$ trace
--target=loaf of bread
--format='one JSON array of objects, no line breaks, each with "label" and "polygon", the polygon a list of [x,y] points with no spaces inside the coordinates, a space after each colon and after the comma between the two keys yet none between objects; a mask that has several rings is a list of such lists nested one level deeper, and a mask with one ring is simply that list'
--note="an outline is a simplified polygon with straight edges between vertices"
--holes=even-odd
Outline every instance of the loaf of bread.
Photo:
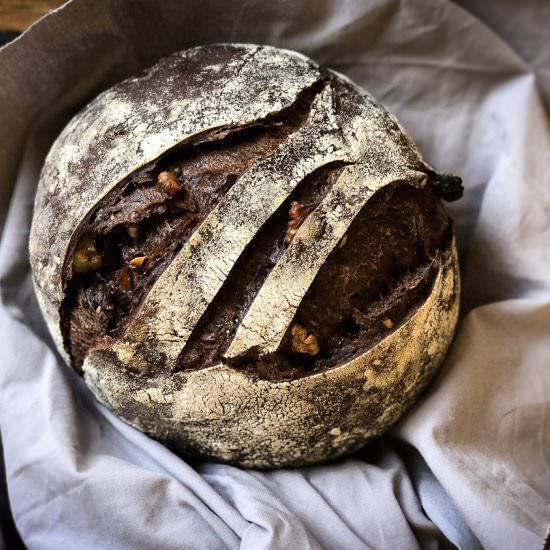
[{"label": "loaf of bread", "polygon": [[102,93],[70,121],[53,146],[41,174],[30,237],[31,262],[37,296],[56,345],[68,363],[81,374],[97,398],[127,422],[183,454],[253,467],[295,466],[326,460],[354,451],[395,423],[420,394],[441,364],[452,338],[458,314],[459,279],[452,224],[439,199],[455,200],[462,194],[460,178],[439,174],[422,159],[416,147],[392,115],[351,81],[295,52],[255,45],[213,45],[189,49],[162,60],[141,77],[127,80]]}]

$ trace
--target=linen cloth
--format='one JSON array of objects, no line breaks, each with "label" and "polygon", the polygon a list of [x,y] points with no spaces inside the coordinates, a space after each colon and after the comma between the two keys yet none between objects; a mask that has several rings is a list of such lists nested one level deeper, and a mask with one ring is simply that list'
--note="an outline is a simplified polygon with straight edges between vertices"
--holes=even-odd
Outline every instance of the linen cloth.
[{"label": "linen cloth", "polygon": [[[520,38],[532,25],[534,44],[544,44],[550,18],[546,4],[534,1],[524,3],[515,29],[504,14],[488,19],[518,49],[519,55],[482,22],[456,4],[443,0],[400,1],[396,0],[234,1],[73,0],[37,23],[20,38],[0,50],[0,218],[3,228],[0,250],[0,430],[3,443],[9,498],[19,532],[29,548],[113,549],[218,548],[268,549],[541,548],[550,515],[550,130],[542,98],[550,98],[548,71],[550,55]],[[430,163],[442,171],[463,175],[466,191],[463,199],[447,206],[455,222],[463,279],[462,316],[456,337],[441,373],[418,404],[391,432],[352,457],[327,465],[263,472],[204,462],[187,463],[159,444],[118,420],[92,398],[80,379],[62,364],[52,345],[33,294],[27,248],[34,193],[45,154],[66,121],[99,92],[177,49],[213,42],[253,42],[295,49],[357,81],[396,114]],[[464,0],[464,6],[475,13],[477,3]],[[493,14],[486,2],[480,12]]]}]

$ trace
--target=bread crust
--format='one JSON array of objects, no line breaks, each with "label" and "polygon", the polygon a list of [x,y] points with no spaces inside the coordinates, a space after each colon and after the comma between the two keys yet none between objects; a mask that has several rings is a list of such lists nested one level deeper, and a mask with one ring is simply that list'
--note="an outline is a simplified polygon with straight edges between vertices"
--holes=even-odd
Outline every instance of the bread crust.
[{"label": "bread crust", "polygon": [[143,77],[127,80],[101,94],[70,122],[53,145],[42,171],[31,232],[30,249],[36,294],[58,349],[70,363],[60,315],[67,281],[71,276],[71,256],[81,226],[89,220],[97,204],[138,169],[185,144],[260,120],[291,106],[302,92],[327,78],[334,80],[316,95],[307,120],[272,156],[252,166],[208,215],[147,294],[120,337],[106,340],[87,355],[83,366],[84,378],[97,398],[127,422],[184,453],[254,467],[296,466],[334,458],[352,451],[383,432],[407,410],[440,366],[454,333],[458,312],[459,278],[454,241],[433,260],[438,272],[429,297],[411,316],[370,349],[337,367],[289,381],[266,380],[223,364],[185,372],[177,370],[177,361],[194,327],[247,244],[298,183],[311,172],[338,161],[346,164],[326,197],[302,225],[256,297],[224,357],[233,360],[252,346],[263,353],[276,351],[302,299],[328,255],[374,192],[400,181],[420,188],[427,173],[433,172],[394,117],[364,91],[339,74],[323,70],[302,55],[265,46],[221,45],[190,49],[162,60]]},{"label": "bread crust", "polygon": [[168,444],[181,453],[232,463],[245,467],[265,468],[299,466],[336,458],[353,452],[388,429],[409,409],[436,373],[445,356],[457,323],[460,291],[459,270],[454,240],[450,252],[443,258],[432,291],[427,299],[407,321],[365,353],[343,365],[312,375],[288,381],[261,380],[249,373],[235,370],[221,364],[206,369],[172,374],[165,371],[146,378],[131,373],[113,360],[112,353],[98,350],[87,359],[84,379],[99,400],[133,426]]},{"label": "bread crust", "polygon": [[68,251],[78,228],[91,213],[97,203],[123,181],[131,173],[176,147],[209,130],[238,126],[264,118],[289,106],[303,89],[314,84],[320,77],[319,67],[299,53],[264,46],[227,44],[220,47],[199,47],[176,53],[162,60],[141,77],[128,79],[103,92],[71,120],[54,143],[45,161],[37,191],[30,237],[30,259],[36,293],[50,331],[58,348],[68,363],[69,358],[61,332],[59,311],[63,297],[63,272]]}]

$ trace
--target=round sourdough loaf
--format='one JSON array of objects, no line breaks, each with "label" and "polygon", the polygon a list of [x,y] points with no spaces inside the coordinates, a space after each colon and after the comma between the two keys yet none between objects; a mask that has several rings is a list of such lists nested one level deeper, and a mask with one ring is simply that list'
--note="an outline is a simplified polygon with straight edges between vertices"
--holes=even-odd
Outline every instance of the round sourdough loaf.
[{"label": "round sourdough loaf", "polygon": [[38,300],[60,354],[81,374],[97,398],[127,422],[182,453],[252,467],[296,466],[331,459],[354,451],[395,423],[424,389],[445,356],[457,322],[459,279],[452,225],[439,199],[456,200],[462,193],[460,178],[439,174],[425,162],[396,119],[364,91],[338,73],[322,68],[299,53],[265,46],[226,44],[193,48],[163,59],[142,77],[126,80],[101,94],[71,120],[52,147],[40,177],[30,238],[31,263]]}]

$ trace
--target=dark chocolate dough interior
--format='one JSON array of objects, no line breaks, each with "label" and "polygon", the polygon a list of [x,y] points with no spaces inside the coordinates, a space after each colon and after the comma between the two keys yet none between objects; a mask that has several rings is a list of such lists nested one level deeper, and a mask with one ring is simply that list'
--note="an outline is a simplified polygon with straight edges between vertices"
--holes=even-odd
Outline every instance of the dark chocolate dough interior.
[{"label": "dark chocolate dough interior", "polygon": [[[116,336],[122,332],[132,313],[144,298],[147,292],[196,229],[240,176],[254,163],[271,155],[288,137],[305,123],[314,99],[332,77],[327,76],[302,92],[291,106],[267,118],[243,127],[223,128],[208,132],[135,172],[98,204],[86,221],[78,230],[64,268],[65,298],[61,307],[61,325],[65,346],[76,369],[80,369],[88,350],[104,336]],[[101,268],[87,273],[73,273],[70,266],[78,238],[92,234],[104,263]],[[181,190],[171,196],[157,186],[157,175],[168,170],[177,178]],[[147,259],[141,269],[127,269],[131,259],[145,255]],[[124,290],[120,283],[121,276],[130,277],[131,290]],[[137,227],[138,237],[131,237],[129,229]]]},{"label": "dark chocolate dough interior", "polygon": [[[208,134],[134,173],[99,203],[77,235],[93,235],[103,262],[102,268],[85,273],[71,273],[69,256],[65,271],[66,295],[61,311],[64,338],[74,366],[79,370],[88,351],[106,336],[116,337],[122,334],[129,319],[156,280],[202,221],[221,199],[241,174],[257,161],[268,156],[305,122],[313,99],[329,79],[324,79],[303,93],[293,105],[278,114],[243,128],[222,129]],[[438,265],[437,251],[448,252],[451,230],[450,221],[430,185],[421,190],[404,183],[383,188],[365,206],[342,241],[321,269],[293,319],[316,337],[321,351],[315,355],[292,352],[288,333],[277,353],[261,357],[254,350],[228,363],[235,368],[250,370],[268,379],[293,378],[333,366],[362,352],[402,322],[424,301],[430,290]],[[327,193],[342,170],[343,163],[332,163],[307,176],[257,234],[237,262],[223,286],[195,328],[178,361],[179,370],[202,368],[220,361],[244,315],[270,271],[284,252],[290,202],[295,200],[313,210]],[[156,177],[163,171],[170,171],[177,179],[180,190],[171,196],[159,188]],[[146,260],[140,268],[128,268],[131,259],[145,256]]]},{"label": "dark chocolate dough interior", "polygon": [[[428,296],[440,265],[450,252],[453,227],[442,205],[429,185],[423,190],[403,183],[388,186],[379,191],[371,198],[351,225],[345,236],[327,259],[301,303],[291,325],[298,323],[317,339],[320,349],[319,354],[313,355],[292,352],[290,338],[290,328],[277,352],[261,356],[252,348],[245,356],[229,361],[232,367],[255,372],[262,377],[272,379],[294,378],[338,365],[364,352],[411,316]],[[210,351],[212,335],[206,332],[198,349],[209,350],[208,360],[219,353]]]}]

